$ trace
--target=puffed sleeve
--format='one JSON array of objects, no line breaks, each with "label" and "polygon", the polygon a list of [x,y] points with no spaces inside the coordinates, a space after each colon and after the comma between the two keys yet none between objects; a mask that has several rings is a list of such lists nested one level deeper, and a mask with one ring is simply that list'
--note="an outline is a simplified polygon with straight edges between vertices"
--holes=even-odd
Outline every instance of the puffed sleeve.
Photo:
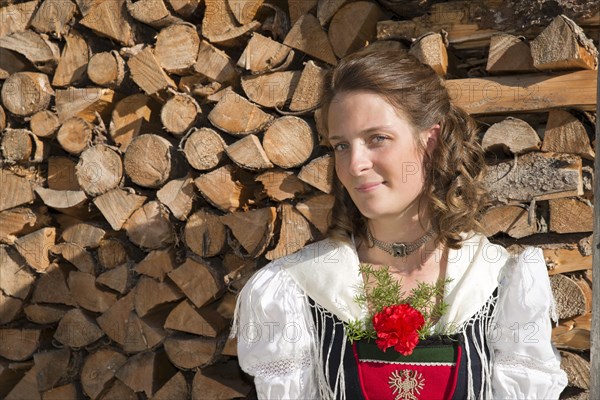
[{"label": "puffed sleeve", "polygon": [[560,394],[567,384],[567,375],[560,367],[560,355],[551,343],[551,322],[550,315],[554,310],[554,303],[546,267],[541,249],[527,248],[524,252],[509,261],[501,273],[498,295],[497,323],[492,342],[492,348],[494,352],[494,362],[492,376],[492,384],[494,399],[558,399]]},{"label": "puffed sleeve", "polygon": [[253,376],[259,399],[313,399],[318,397],[311,360],[311,350],[313,323],[308,302],[305,296],[290,275],[275,261],[259,271],[248,281],[239,295],[236,310],[236,317],[237,349],[240,366],[244,371]]}]

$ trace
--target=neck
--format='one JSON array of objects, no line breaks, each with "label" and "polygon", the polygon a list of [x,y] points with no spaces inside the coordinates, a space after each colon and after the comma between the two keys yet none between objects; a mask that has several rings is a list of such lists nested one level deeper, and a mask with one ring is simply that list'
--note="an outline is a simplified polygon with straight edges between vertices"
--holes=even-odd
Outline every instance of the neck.
[{"label": "neck", "polygon": [[368,228],[373,236],[380,241],[389,242],[413,242],[427,233],[431,227],[429,218],[422,215],[420,219],[416,214],[410,217],[403,216],[395,217],[384,217],[376,219],[370,219],[368,222]]}]

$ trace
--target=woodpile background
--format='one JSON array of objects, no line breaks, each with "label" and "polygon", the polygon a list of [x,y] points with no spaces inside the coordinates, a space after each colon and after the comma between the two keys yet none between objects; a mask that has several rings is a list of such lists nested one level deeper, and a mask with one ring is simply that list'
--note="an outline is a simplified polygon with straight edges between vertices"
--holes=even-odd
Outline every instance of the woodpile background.
[{"label": "woodpile background", "polygon": [[253,396],[251,381],[238,370],[234,341],[227,339],[237,292],[256,269],[324,236],[332,203],[331,189],[332,161],[330,150],[321,144],[318,106],[323,75],[338,59],[367,45],[407,49],[447,78],[454,99],[480,122],[490,167],[488,178],[494,205],[485,216],[485,227],[492,240],[515,249],[531,244],[544,249],[561,323],[552,332],[570,382],[562,398],[585,398],[589,385],[592,201],[597,53],[600,18],[591,2],[573,1],[561,8],[556,1],[370,1],[324,0],[0,0],[1,167],[0,186],[0,399],[223,399]]}]

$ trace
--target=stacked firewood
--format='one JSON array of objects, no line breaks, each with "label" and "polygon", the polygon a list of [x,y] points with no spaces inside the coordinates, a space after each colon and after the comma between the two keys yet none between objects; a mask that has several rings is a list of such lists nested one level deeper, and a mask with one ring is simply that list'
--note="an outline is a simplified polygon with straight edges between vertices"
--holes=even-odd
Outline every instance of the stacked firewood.
[{"label": "stacked firewood", "polygon": [[446,77],[454,99],[482,124],[482,142],[489,155],[488,181],[494,206],[485,215],[486,234],[511,248],[534,245],[544,248],[561,322],[553,331],[573,390],[585,391],[589,385],[593,144],[597,46],[588,37],[597,37],[600,18],[585,5],[561,10],[565,15],[522,27],[519,7],[494,0],[439,3],[423,1],[272,0],[0,0],[0,166],[0,399],[202,399],[246,397],[253,391],[251,381],[238,369],[234,340],[228,339],[236,293],[258,268],[325,236],[332,206],[332,155],[321,139],[319,104],[324,74],[342,57],[366,46],[406,49]]}]

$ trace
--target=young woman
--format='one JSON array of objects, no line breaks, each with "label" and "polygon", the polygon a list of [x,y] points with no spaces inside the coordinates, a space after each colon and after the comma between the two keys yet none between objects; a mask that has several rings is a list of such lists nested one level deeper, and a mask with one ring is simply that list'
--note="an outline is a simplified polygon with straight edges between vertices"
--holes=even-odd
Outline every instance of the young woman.
[{"label": "young woman", "polygon": [[[367,399],[453,399],[557,398],[568,382],[560,366],[560,357],[551,343],[552,296],[541,250],[531,248],[516,257],[478,233],[478,222],[486,195],[482,182],[484,159],[477,141],[475,121],[452,104],[443,81],[430,69],[402,51],[360,51],[342,60],[329,74],[323,106],[323,117],[335,160],[333,224],[327,239],[307,246],[298,253],[274,261],[255,274],[239,294],[236,321],[239,363],[246,372],[253,375],[259,398],[270,399]],[[441,300],[448,305],[444,313],[429,322],[432,341],[422,340],[418,348],[441,349],[449,346],[450,352],[438,359],[401,358],[393,348],[377,354],[348,340],[348,325],[369,318],[371,305],[356,298],[365,289],[365,264],[378,271],[385,267],[406,294],[420,285],[446,282]]]}]

